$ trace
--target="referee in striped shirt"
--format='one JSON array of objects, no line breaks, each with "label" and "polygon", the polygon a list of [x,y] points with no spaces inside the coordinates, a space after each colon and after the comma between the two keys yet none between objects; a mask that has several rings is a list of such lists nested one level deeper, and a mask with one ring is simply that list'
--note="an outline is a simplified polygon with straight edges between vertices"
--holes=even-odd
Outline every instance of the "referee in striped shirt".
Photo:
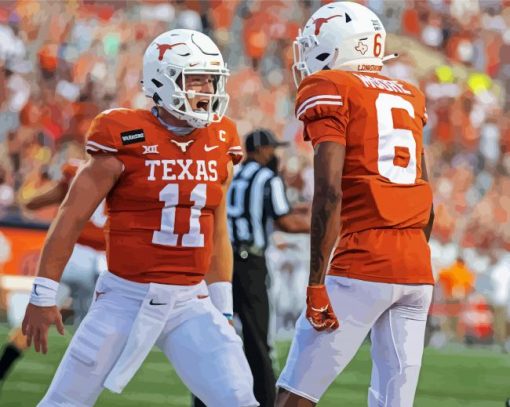
[{"label": "referee in striped shirt", "polygon": [[310,219],[306,216],[292,212],[286,196],[284,184],[278,173],[278,162],[275,149],[289,144],[278,141],[270,130],[256,129],[245,137],[245,149],[248,157],[242,164],[234,177],[227,197],[230,234],[234,251],[234,268],[233,285],[234,311],[238,314],[243,326],[244,349],[254,377],[254,394],[262,407],[273,407],[275,399],[275,378],[270,357],[270,347],[268,343],[269,315],[269,305],[266,281],[268,273],[264,254],[268,241],[268,236],[274,224],[282,231],[290,233],[309,233]]}]

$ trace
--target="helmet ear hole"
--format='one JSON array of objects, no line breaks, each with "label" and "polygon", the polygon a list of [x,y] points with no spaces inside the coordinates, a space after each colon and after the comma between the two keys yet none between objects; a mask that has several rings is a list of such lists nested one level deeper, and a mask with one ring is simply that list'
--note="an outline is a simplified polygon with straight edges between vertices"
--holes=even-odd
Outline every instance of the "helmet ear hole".
[{"label": "helmet ear hole", "polygon": [[182,101],[180,99],[176,98],[175,97],[172,101],[172,102],[174,106],[174,107],[178,108],[182,105]]},{"label": "helmet ear hole", "polygon": [[316,59],[322,62],[326,60],[330,55],[330,53],[322,53],[317,56],[316,55]]},{"label": "helmet ear hole", "polygon": [[152,97],[153,100],[156,105],[160,105],[159,104],[162,100],[160,96],[155,92]]}]

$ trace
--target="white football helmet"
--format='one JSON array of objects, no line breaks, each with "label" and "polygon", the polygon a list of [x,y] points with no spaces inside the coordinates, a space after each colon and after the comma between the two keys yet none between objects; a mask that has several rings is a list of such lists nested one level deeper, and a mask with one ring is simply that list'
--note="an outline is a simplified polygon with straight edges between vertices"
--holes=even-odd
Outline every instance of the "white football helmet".
[{"label": "white football helmet", "polygon": [[359,65],[382,67],[385,46],[386,32],[378,16],[366,7],[353,2],[346,1],[326,4],[316,11],[308,21],[303,30],[300,30],[298,36],[294,42],[294,61],[293,70],[296,87],[305,76],[324,69],[357,70]]},{"label": "white football helmet", "polygon": [[[143,89],[146,96],[152,98],[157,105],[161,106],[171,114],[179,119],[184,120],[191,126],[195,128],[207,127],[210,123],[220,121],[225,113],[228,104],[229,98],[226,92],[226,79],[229,73],[220,51],[211,39],[201,32],[185,29],[175,29],[164,33],[155,38],[145,51],[143,62]],[[185,86],[185,76],[191,74],[213,75],[215,90],[213,94],[203,93],[187,90]],[[193,110],[188,100],[196,97],[209,98],[206,110]]]}]

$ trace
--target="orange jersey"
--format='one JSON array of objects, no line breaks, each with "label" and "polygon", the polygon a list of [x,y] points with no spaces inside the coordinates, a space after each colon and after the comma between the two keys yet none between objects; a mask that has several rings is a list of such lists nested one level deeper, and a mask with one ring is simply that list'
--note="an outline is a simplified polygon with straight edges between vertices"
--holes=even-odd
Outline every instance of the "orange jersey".
[{"label": "orange jersey", "polygon": [[346,147],[346,152],[342,180],[341,235],[330,265],[330,273],[373,281],[397,283],[433,283],[429,249],[422,231],[429,219],[432,202],[431,186],[422,178],[421,162],[423,151],[422,131],[427,119],[424,95],[417,88],[405,82],[392,80],[375,73],[350,72],[331,70],[316,73],[306,78],[299,87],[296,106],[296,116],[304,122],[304,137],[315,145],[327,141],[339,143]]},{"label": "orange jersey", "polygon": [[230,161],[236,163],[243,157],[235,124],[228,118],[202,129],[196,129],[188,135],[175,135],[160,123],[159,119],[148,110],[114,109],[102,113],[94,119],[88,134],[86,147],[89,154],[112,154],[124,164],[124,170],[117,182],[106,198],[108,220],[106,225],[107,257],[109,271],[128,280],[145,283],[152,282],[166,284],[187,285],[198,284],[208,270],[213,250],[214,212],[224,197],[222,187],[228,176],[228,165]]},{"label": "orange jersey", "polygon": [[[106,246],[105,237],[103,228],[104,224],[104,202],[101,202],[89,221],[87,221],[83,228],[77,241],[77,243],[87,246],[100,251],[106,251]],[[60,182],[65,185],[67,189],[68,189],[79,167],[83,161],[79,160],[70,160],[62,166],[62,178]]]}]

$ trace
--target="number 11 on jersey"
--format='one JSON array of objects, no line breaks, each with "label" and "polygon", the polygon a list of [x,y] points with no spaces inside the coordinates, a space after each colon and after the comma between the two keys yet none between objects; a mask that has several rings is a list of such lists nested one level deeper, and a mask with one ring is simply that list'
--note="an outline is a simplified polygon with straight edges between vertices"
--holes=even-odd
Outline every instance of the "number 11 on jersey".
[{"label": "number 11 on jersey", "polygon": [[[179,234],[174,233],[175,226],[176,208],[179,203],[179,184],[168,184],[160,191],[159,200],[165,203],[162,210],[161,229],[153,233],[152,243],[167,246],[177,246]],[[194,204],[191,209],[190,220],[189,222],[190,226],[189,233],[183,234],[181,243],[183,247],[204,247],[204,234],[201,233],[200,218],[202,209],[206,203],[206,184],[197,184],[191,193],[190,199]]]}]

